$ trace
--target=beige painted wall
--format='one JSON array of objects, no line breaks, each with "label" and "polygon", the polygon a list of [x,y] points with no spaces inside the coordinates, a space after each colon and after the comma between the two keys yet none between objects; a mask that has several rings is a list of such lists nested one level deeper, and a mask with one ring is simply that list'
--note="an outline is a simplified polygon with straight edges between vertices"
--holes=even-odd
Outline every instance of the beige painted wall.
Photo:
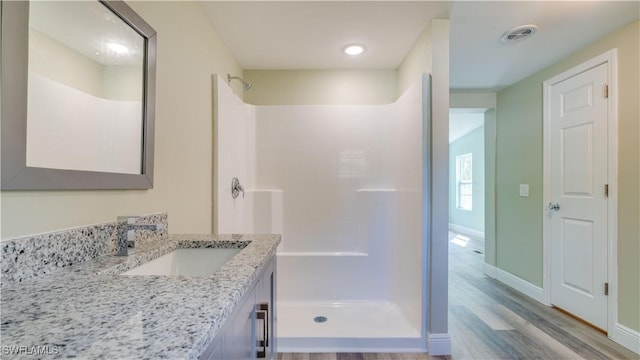
[{"label": "beige painted wall", "polygon": [[415,81],[416,77],[423,73],[431,73],[433,68],[432,49],[432,24],[427,24],[425,28],[407,55],[398,69],[398,79],[397,92],[398,96],[406,91],[407,88]]},{"label": "beige painted wall", "polygon": [[29,32],[29,70],[50,79],[97,97],[104,97],[102,85],[103,77],[103,66],[84,55],[76,51],[62,43],[30,27]]},{"label": "beige painted wall", "polygon": [[30,27],[29,32],[29,71],[94,96],[114,100],[121,100],[140,101],[142,94],[142,63],[138,66],[113,65],[105,66],[82,54],[62,43]]},{"label": "beige painted wall", "polygon": [[395,70],[352,70],[244,70],[244,80],[253,84],[252,89],[245,93],[244,99],[247,103],[259,105],[364,105],[385,104],[394,102],[397,97],[396,85],[397,77]]},{"label": "beige painted wall", "polygon": [[126,66],[121,65],[117,66],[107,66],[103,67],[103,97],[108,99],[115,100],[141,101],[143,94],[143,88],[142,84],[144,79],[143,68],[142,66]]},{"label": "beige painted wall", "polygon": [[[542,82],[587,60],[614,48],[618,49],[619,92],[618,123],[618,165],[618,252],[619,282],[618,297],[619,323],[640,332],[640,268],[638,260],[640,256],[640,237],[639,166],[640,150],[638,138],[640,124],[640,110],[638,105],[640,97],[640,22],[636,21],[577,52],[557,63],[498,93],[497,128],[497,266],[537,286],[542,286],[542,138]],[[518,197],[518,183],[531,183],[529,198]]]},{"label": "beige painted wall", "polygon": [[165,211],[169,213],[171,233],[210,233],[212,228],[212,85],[211,74],[216,73],[228,73],[241,74],[241,69],[195,2],[127,2],[136,11],[158,32],[156,129],[155,150],[155,189],[144,191],[7,191],[0,193],[1,207],[1,236],[3,240],[18,236],[46,232],[83,225],[114,220],[119,215],[127,215]]}]

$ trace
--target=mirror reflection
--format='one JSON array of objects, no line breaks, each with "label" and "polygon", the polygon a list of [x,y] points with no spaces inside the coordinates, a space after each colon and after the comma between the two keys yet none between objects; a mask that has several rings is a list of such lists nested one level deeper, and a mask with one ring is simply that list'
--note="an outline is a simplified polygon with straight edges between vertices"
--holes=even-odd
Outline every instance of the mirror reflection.
[{"label": "mirror reflection", "polygon": [[32,1],[29,7],[29,48],[27,122],[27,166],[31,167],[133,174],[142,174],[143,136],[144,63],[145,39],[100,2],[73,1],[69,2]]}]

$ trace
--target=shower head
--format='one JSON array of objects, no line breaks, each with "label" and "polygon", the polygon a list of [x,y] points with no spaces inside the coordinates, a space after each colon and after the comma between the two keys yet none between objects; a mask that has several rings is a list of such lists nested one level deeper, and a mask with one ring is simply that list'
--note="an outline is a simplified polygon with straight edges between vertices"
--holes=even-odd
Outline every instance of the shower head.
[{"label": "shower head", "polygon": [[237,76],[233,76],[229,74],[227,74],[227,79],[229,83],[234,79],[241,81],[243,85],[243,90],[245,91],[249,91],[252,87],[253,85],[250,83],[245,81],[241,78]]}]

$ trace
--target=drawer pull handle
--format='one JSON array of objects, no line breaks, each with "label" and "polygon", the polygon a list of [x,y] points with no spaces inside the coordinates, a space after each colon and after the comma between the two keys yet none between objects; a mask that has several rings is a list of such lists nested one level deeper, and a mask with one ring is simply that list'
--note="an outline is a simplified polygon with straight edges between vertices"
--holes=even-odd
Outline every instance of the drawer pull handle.
[{"label": "drawer pull handle", "polygon": [[268,329],[269,319],[269,303],[261,303],[256,305],[256,319],[262,321],[263,329],[263,339],[257,340],[257,345],[259,349],[257,351],[257,358],[266,358],[267,348],[269,345],[269,333]]}]

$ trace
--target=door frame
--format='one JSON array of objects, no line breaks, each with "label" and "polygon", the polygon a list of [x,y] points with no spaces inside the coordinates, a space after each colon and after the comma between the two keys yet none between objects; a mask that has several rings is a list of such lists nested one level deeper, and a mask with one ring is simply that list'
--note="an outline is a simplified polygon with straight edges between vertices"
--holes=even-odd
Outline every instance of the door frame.
[{"label": "door frame", "polygon": [[617,206],[618,192],[617,188],[618,180],[618,128],[617,49],[612,49],[543,82],[543,211],[543,300],[546,305],[551,306],[551,222],[546,208],[551,199],[551,185],[550,116],[550,93],[551,87],[560,82],[600,65],[607,63],[608,67],[607,82],[609,87],[608,91],[607,152],[607,175],[609,187],[607,206],[607,219],[608,223],[607,238],[607,279],[609,286],[609,292],[607,302],[607,328],[608,336],[611,338],[617,323],[617,280],[618,276],[617,251]]}]

